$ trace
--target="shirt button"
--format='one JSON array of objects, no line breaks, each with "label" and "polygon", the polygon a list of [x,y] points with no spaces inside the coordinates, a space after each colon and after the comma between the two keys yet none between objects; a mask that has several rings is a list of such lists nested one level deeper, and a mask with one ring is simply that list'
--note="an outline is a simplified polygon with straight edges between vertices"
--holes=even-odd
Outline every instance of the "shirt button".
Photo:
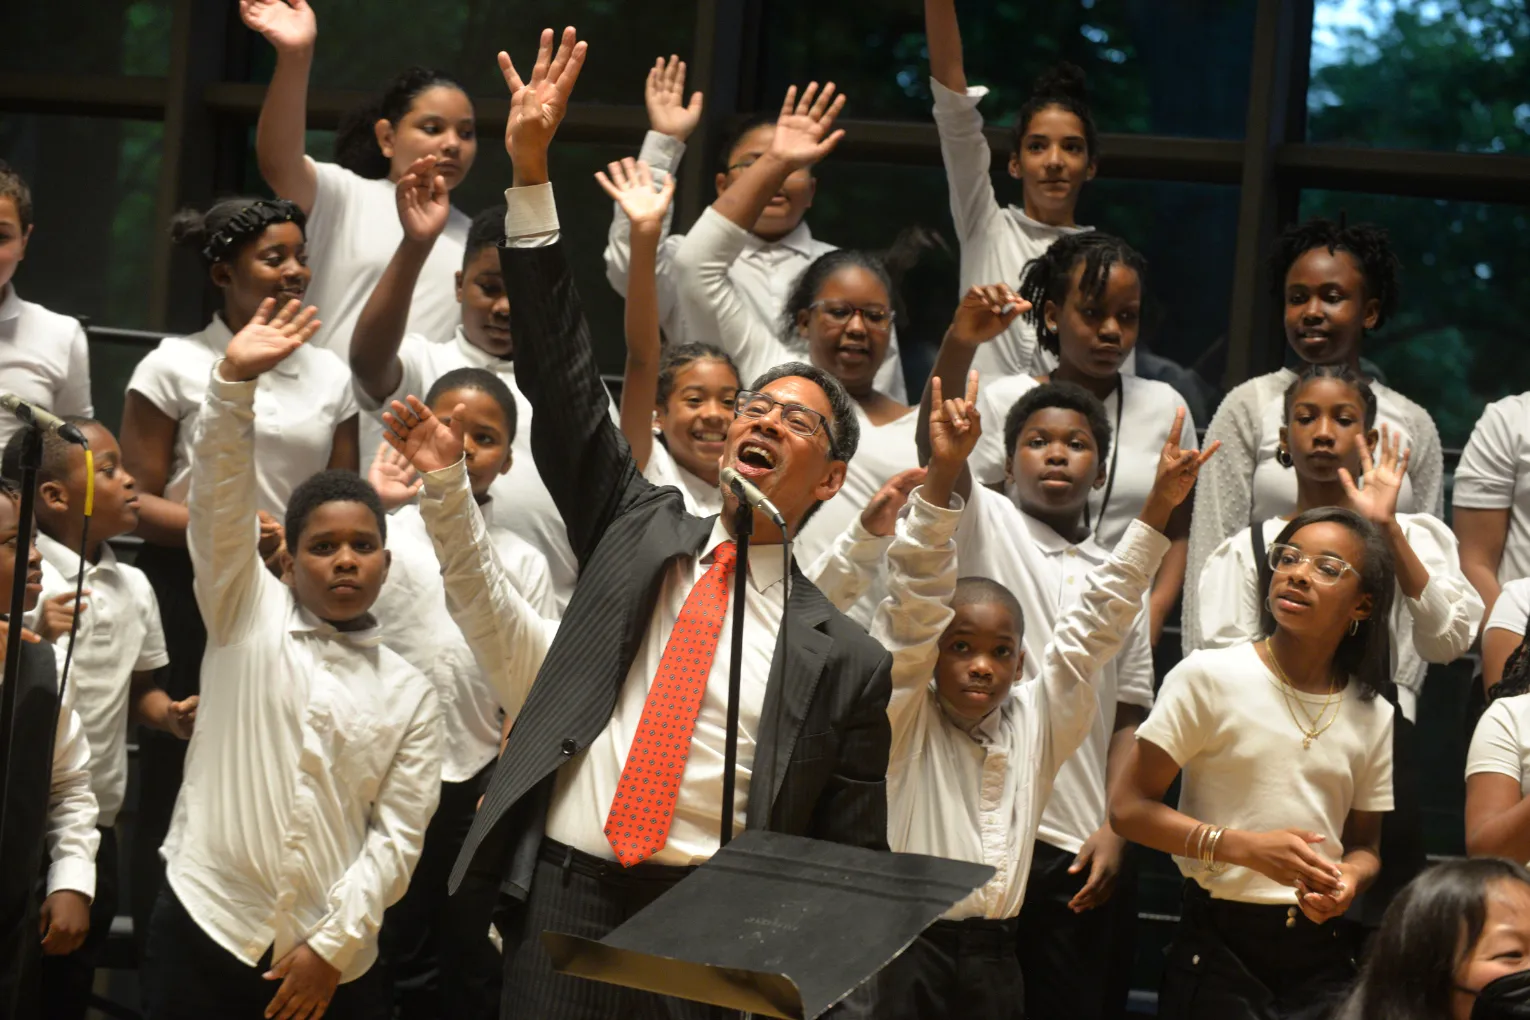
[{"label": "shirt button", "polygon": [[560,748],[563,755],[568,756],[572,756],[578,749],[577,742],[572,738],[565,738],[561,743]]},{"label": "shirt button", "polygon": [[1192,956],[1192,965],[1199,965],[1200,961],[1200,955],[1196,954]]}]

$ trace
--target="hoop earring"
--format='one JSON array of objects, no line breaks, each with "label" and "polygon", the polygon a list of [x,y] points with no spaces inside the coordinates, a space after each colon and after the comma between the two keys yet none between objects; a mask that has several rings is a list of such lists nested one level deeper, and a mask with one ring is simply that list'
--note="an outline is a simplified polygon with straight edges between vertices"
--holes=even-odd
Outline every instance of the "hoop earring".
[{"label": "hoop earring", "polygon": [[1283,467],[1289,469],[1293,467],[1293,462],[1289,452],[1284,446],[1278,446],[1275,455],[1276,461]]},{"label": "hoop earring", "polygon": [[1357,635],[1360,621],[1357,619],[1352,619],[1351,623],[1348,630],[1350,636]]}]

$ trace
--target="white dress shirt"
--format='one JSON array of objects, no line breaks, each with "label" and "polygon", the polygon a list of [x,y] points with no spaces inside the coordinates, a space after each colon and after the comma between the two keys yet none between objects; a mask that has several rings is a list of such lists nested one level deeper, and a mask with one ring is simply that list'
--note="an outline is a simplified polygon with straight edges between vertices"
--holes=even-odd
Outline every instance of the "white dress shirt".
[{"label": "white dress shirt", "polygon": [[915,491],[888,554],[889,595],[879,608],[871,632],[893,655],[893,692],[888,709],[892,735],[888,775],[889,841],[891,849],[992,865],[996,875],[945,913],[946,919],[1015,917],[1022,905],[1040,819],[1058,769],[1088,734],[1098,707],[1090,683],[1128,635],[1169,541],[1146,525],[1134,523],[1112,557],[1088,575],[1082,596],[1049,633],[1037,680],[1017,685],[1011,698],[976,724],[957,719],[945,711],[932,677],[939,657],[938,641],[954,615],[949,604],[955,592],[958,571],[954,534],[961,511],[933,507]]},{"label": "white dress shirt", "polygon": [[643,475],[649,481],[661,486],[669,485],[679,489],[684,499],[686,511],[696,516],[706,517],[721,513],[723,506],[722,492],[719,484],[709,483],[682,466],[659,439],[655,436]]},{"label": "white dress shirt", "polygon": [[[1197,444],[1194,420],[1181,394],[1167,383],[1122,373],[1119,387],[1102,401],[1112,432],[1110,452],[1106,456],[1107,485],[1091,490],[1089,498],[1089,520],[1097,540],[1107,549],[1113,548],[1144,506],[1156,479],[1157,465],[1179,408],[1187,408],[1181,439],[1187,449]],[[969,460],[975,481],[1003,485],[1005,481],[1004,425],[1009,410],[1022,395],[1038,385],[1031,376],[1010,376],[979,388],[978,406],[986,426]]]},{"label": "white dress shirt", "polygon": [[[78,320],[21,299],[13,281],[0,296],[0,392],[15,394],[23,400],[61,415],[93,416],[86,335]],[[20,425],[13,415],[0,413],[0,450]]]},{"label": "white dress shirt", "polygon": [[[1396,514],[1405,539],[1430,576],[1418,599],[1409,598],[1397,586],[1391,613],[1391,673],[1398,686],[1398,703],[1406,718],[1413,720],[1429,663],[1449,663],[1467,653],[1483,617],[1484,603],[1460,571],[1456,540],[1447,525],[1428,514]],[[1200,647],[1221,648],[1254,641],[1262,636],[1261,609],[1267,594],[1260,590],[1250,531],[1246,529],[1225,541],[1208,560],[1198,579]],[[1266,551],[1289,522],[1274,517],[1261,525]]]},{"label": "white dress shirt", "polygon": [[[128,778],[127,735],[130,722],[130,695],[133,673],[158,669],[169,662],[157,601],[147,577],[137,568],[119,561],[109,544],[102,544],[97,562],[87,565],[84,580],[86,611],[80,615],[67,684],[89,743],[91,783],[99,808],[98,827],[111,829],[124,800]],[[81,560],[76,551],[39,532],[36,540],[43,555],[43,589],[40,601],[75,592]],[[58,659],[61,667],[70,640],[67,633],[57,639]]]},{"label": "white dress shirt", "polygon": [[[435,685],[442,712],[445,752],[442,767],[442,782],[458,783],[470,780],[498,755],[503,708],[449,611],[441,576],[441,567],[418,505],[400,507],[388,520],[387,546],[392,555],[389,575],[372,610],[380,626],[383,643],[428,677]],[[497,508],[492,501],[478,508],[485,519],[487,533],[511,582],[539,615],[556,619],[557,607],[545,558],[495,520]]]},{"label": "white dress shirt", "polygon": [[233,955],[254,967],[269,946],[276,960],[303,942],[351,981],[367,971],[377,957],[377,934],[386,908],[404,894],[439,797],[443,742],[438,697],[429,679],[381,644],[378,629],[342,632],[308,612],[264,566],[257,549],[255,464],[257,382],[231,383],[219,378],[214,365],[195,439],[188,536],[197,600],[208,632],[198,717],[169,834],[162,849],[170,888],[202,931]]},{"label": "white dress shirt", "polygon": [[[972,286],[1005,283],[1017,290],[1025,265],[1045,252],[1058,238],[1091,229],[1087,227],[1057,227],[1036,222],[1015,206],[1000,206],[990,174],[993,158],[977,106],[988,93],[987,87],[971,86],[962,94],[949,89],[932,78],[933,113],[940,140],[954,223],[960,247],[959,296]],[[1015,321],[1005,332],[979,348],[973,363],[987,381],[1009,376],[1046,374],[1057,361],[1038,345],[1034,328],[1022,318]],[[1135,372],[1133,356],[1121,371]]]},{"label": "white dress shirt", "polygon": [[[1348,684],[1331,725],[1307,749],[1292,712],[1299,718],[1304,710],[1288,703],[1288,696],[1301,700],[1309,717],[1316,717],[1326,698],[1283,689],[1280,681],[1263,663],[1252,644],[1193,652],[1167,675],[1152,712],[1137,730],[1137,737],[1161,748],[1181,769],[1180,811],[1205,823],[1256,832],[1298,827],[1323,834],[1325,840],[1311,848],[1333,862],[1343,859],[1343,828],[1351,811],[1386,812],[1393,809],[1392,744],[1393,709],[1384,698],[1363,699],[1355,683]],[[1216,899],[1285,906],[1294,903],[1295,890],[1246,867],[1230,867],[1216,876],[1204,871],[1198,862],[1174,855],[1182,874],[1195,880]]]},{"label": "white dress shirt", "polygon": [[[579,569],[561,517],[539,473],[531,449],[532,406],[516,383],[513,360],[498,357],[470,344],[459,324],[449,342],[439,343],[417,334],[405,335],[398,353],[402,371],[399,387],[380,402],[373,402],[357,384],[354,393],[362,412],[362,452],[368,457],[381,440],[381,412],[391,407],[391,402],[412,394],[423,401],[432,385],[447,372],[466,367],[484,368],[505,382],[515,401],[517,420],[512,444],[512,469],[494,481],[490,491],[500,507],[499,522],[543,555],[550,570],[558,615],[571,596]],[[612,403],[613,421],[617,412]]]},{"label": "white dress shirt", "polygon": [[1474,732],[1467,756],[1465,774],[1468,779],[1473,775],[1485,773],[1506,775],[1519,784],[1522,796],[1530,794],[1530,695],[1520,695],[1497,698],[1488,705]]},{"label": "white dress shirt", "polygon": [[[306,344],[256,381],[255,474],[256,507],[281,519],[293,490],[304,480],[329,466],[336,427],[357,414],[348,365],[329,351]],[[135,367],[126,389],[140,393],[160,411],[178,422],[172,462],[162,498],[186,504],[194,458],[194,433],[203,408],[212,366],[222,357],[233,335],[219,314],[204,329],[186,337],[167,337]]]},{"label": "white dress shirt", "polygon": [[1500,584],[1530,576],[1530,393],[1521,393],[1504,398],[1487,406],[1475,426],[1456,469],[1452,500],[1455,507],[1473,509],[1506,509],[1510,511],[1509,525],[1497,574]]},{"label": "white dress shirt", "polygon": [[[402,239],[403,230],[398,217],[395,183],[385,179],[366,179],[336,164],[307,160],[315,172],[316,190],[305,228],[312,279],[304,302],[316,306],[323,325],[312,342],[337,354],[346,365],[352,336],[361,312]],[[453,206],[444,230],[436,240],[416,282],[406,329],[430,337],[447,337],[460,321],[460,306],[456,298],[455,274],[461,270],[471,219]]]},{"label": "white dress shirt", "polygon": [[[964,573],[989,577],[1006,586],[1017,598],[1025,615],[1023,676],[1027,682],[1037,680],[1045,660],[1047,642],[1063,613],[1077,605],[1089,583],[1089,572],[1106,562],[1110,554],[1091,537],[1078,544],[1070,543],[1050,528],[1020,511],[1008,497],[975,484],[957,534],[958,557]],[[1077,751],[1062,764],[1037,834],[1042,841],[1071,853],[1078,853],[1085,841],[1106,822],[1106,764],[1118,702],[1145,708],[1152,706],[1154,681],[1147,612],[1138,615],[1119,653],[1104,664],[1091,682],[1099,707],[1090,730]]]},{"label": "white dress shirt", "polygon": [[[788,234],[771,242],[749,232],[735,261],[728,267],[727,274],[747,308],[767,332],[778,335],[780,321],[789,293],[799,276],[819,257],[837,248],[814,237],[804,221]],[[688,329],[682,315],[675,269],[675,255],[686,237],[670,234],[673,205],[664,216],[656,269],[660,323],[670,345],[696,341],[717,343],[705,329]],[[608,279],[619,294],[626,298],[631,256],[629,219],[616,203],[604,255]],[[638,159],[649,163],[657,186],[673,175],[686,149],[685,143],[651,129],[645,136]],[[876,388],[902,402],[907,398],[896,334],[890,337],[887,357],[874,379]],[[806,340],[795,336],[786,343],[795,360],[809,361]],[[745,376],[742,383],[748,387],[753,378]]]}]

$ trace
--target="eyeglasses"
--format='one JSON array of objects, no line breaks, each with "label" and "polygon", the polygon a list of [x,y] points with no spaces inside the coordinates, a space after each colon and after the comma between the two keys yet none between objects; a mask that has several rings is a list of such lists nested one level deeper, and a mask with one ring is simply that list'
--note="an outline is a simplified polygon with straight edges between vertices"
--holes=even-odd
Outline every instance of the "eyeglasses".
[{"label": "eyeglasses", "polygon": [[1346,572],[1359,573],[1350,564],[1337,557],[1325,555],[1310,556],[1296,547],[1286,544],[1273,544],[1268,551],[1268,563],[1274,574],[1289,574],[1303,565],[1310,564],[1312,568],[1310,576],[1314,582],[1324,585],[1336,585]]},{"label": "eyeglasses", "polygon": [[836,446],[832,433],[827,427],[827,420],[824,415],[817,411],[799,404],[776,401],[768,394],[759,391],[739,390],[735,397],[734,409],[736,417],[763,418],[770,415],[777,406],[781,409],[781,421],[791,432],[804,437],[812,437],[821,430],[825,432],[831,456],[837,457]]},{"label": "eyeglasses", "polygon": [[831,300],[821,300],[808,305],[809,309],[820,311],[822,315],[832,323],[842,327],[848,324],[855,314],[860,314],[868,330],[884,333],[891,328],[895,315],[894,311],[884,306],[857,306],[847,302]]}]

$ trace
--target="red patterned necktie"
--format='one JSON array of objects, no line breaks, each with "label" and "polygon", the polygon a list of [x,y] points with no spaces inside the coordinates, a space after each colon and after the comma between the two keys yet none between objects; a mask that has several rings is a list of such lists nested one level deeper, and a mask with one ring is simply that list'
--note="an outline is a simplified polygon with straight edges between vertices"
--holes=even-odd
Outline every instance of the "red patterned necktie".
[{"label": "red patterned necktie", "polygon": [[672,631],[651,687],[603,830],[622,866],[630,867],[654,855],[665,845],[701,702],[712,667],[728,601],[730,579],[737,555],[735,544],[729,540],[716,546],[713,563],[689,593]]}]

